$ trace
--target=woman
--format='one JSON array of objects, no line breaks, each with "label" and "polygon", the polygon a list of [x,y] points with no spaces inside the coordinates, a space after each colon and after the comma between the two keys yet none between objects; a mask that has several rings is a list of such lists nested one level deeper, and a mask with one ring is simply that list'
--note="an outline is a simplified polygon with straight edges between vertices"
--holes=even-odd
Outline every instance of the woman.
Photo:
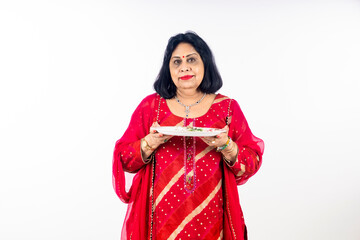
[{"label": "woman", "polygon": [[[154,86],[157,93],[148,96],[142,101],[133,114],[128,128],[121,139],[116,142],[113,161],[113,180],[115,191],[122,201],[129,204],[122,232],[122,239],[247,239],[246,228],[238,197],[237,185],[243,184],[258,171],[261,164],[264,145],[262,140],[253,135],[237,102],[221,94],[214,94],[222,87],[222,79],[216,67],[211,51],[205,42],[196,33],[188,32],[171,37],[165,52],[163,64]],[[201,127],[223,129],[222,133],[208,137],[189,137],[165,135],[150,128],[160,126]],[[125,180],[124,171],[136,173],[129,192],[125,192]]]}]

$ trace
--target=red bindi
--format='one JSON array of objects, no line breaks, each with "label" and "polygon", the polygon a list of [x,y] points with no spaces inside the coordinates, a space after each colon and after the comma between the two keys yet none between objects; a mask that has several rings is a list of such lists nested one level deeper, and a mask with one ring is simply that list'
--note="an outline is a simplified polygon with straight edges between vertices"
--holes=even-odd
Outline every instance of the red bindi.
[{"label": "red bindi", "polygon": [[183,56],[182,56],[183,58],[185,57]]}]

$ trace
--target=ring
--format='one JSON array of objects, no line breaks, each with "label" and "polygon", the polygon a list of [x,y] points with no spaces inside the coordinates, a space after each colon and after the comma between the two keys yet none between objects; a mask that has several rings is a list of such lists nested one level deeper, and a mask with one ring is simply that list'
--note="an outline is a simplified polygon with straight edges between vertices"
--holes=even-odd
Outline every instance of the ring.
[{"label": "ring", "polygon": [[214,140],[210,143],[215,144],[215,140]]}]

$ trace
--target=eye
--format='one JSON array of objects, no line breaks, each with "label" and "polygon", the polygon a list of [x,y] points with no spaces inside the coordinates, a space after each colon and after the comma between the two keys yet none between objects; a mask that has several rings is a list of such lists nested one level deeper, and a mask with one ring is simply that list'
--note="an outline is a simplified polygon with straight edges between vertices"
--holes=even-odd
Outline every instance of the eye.
[{"label": "eye", "polygon": [[196,59],[192,57],[187,60],[189,63],[192,63],[196,61]]},{"label": "eye", "polygon": [[177,59],[172,62],[176,65],[180,65],[181,64],[181,60]]}]

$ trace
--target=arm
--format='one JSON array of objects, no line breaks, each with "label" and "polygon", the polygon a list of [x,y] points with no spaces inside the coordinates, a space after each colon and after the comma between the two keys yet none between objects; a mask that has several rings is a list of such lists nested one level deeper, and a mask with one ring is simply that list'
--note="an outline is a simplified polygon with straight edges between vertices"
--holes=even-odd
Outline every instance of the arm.
[{"label": "arm", "polygon": [[229,126],[230,127],[228,135],[233,141],[233,146],[230,145],[228,148],[223,150],[224,151],[223,156],[225,157],[225,161],[228,166],[234,174],[238,185],[243,184],[252,176],[257,172],[261,165],[263,152],[264,148],[264,142],[258,138],[253,135],[243,114],[238,103],[233,99],[231,110],[231,122]]},{"label": "arm", "polygon": [[131,172],[136,172],[146,164],[142,157],[141,146],[141,139],[145,137],[149,133],[150,126],[153,120],[153,111],[155,103],[155,95],[150,95],[143,100],[138,106],[134,112],[131,118],[130,123],[127,129],[122,137],[116,142],[114,151],[113,162],[113,167],[118,164],[122,164],[124,171]]}]

